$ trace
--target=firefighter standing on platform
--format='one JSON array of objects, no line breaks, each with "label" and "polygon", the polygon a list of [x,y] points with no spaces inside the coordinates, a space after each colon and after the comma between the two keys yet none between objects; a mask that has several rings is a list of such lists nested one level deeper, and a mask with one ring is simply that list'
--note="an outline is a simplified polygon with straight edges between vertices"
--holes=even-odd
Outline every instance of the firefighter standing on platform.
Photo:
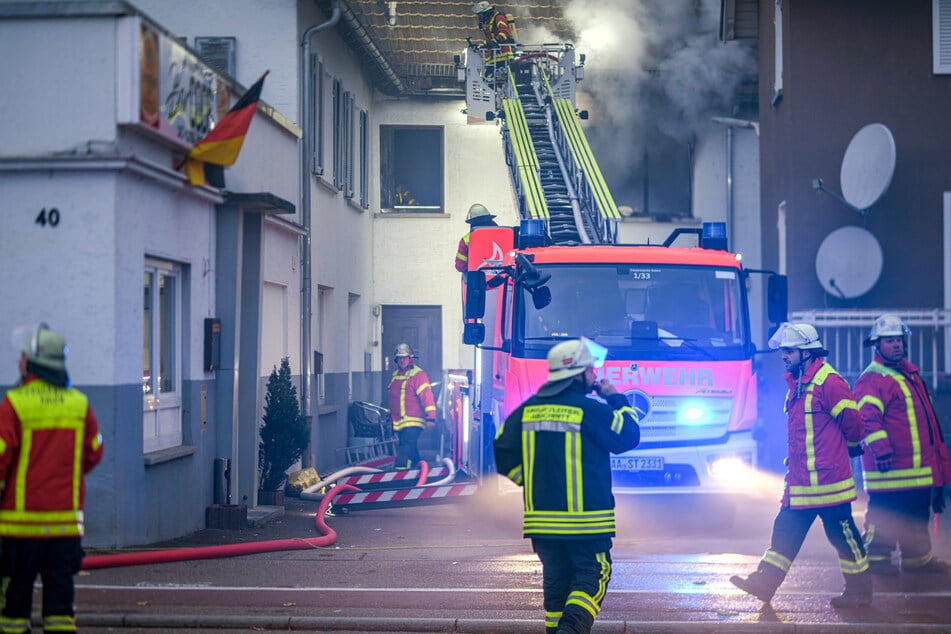
[{"label": "firefighter standing on platform", "polygon": [[466,222],[470,225],[470,231],[465,234],[459,241],[457,251],[455,258],[455,267],[459,272],[466,273],[468,265],[468,251],[471,231],[479,227],[494,226],[498,226],[494,219],[495,215],[491,214],[485,206],[476,202],[469,209]]},{"label": "firefighter standing on platform", "polygon": [[388,387],[388,399],[391,418],[398,441],[395,460],[395,469],[402,470],[409,469],[421,460],[418,448],[418,439],[424,429],[435,426],[436,418],[436,405],[429,379],[425,371],[414,363],[415,355],[409,344],[401,343],[396,347],[394,358],[397,365]]},{"label": "firefighter standing on platform", "polygon": [[500,72],[514,56],[515,37],[513,33],[513,28],[507,15],[497,10],[490,2],[484,0],[475,3],[472,10],[478,17],[479,27],[484,36],[484,44],[480,47],[487,51],[485,60],[486,72],[486,79],[491,81],[494,65]]},{"label": "firefighter standing on platform", "polygon": [[[546,632],[551,633],[589,633],[599,612],[611,577],[611,547],[616,528],[609,453],[625,452],[637,446],[640,436],[636,413],[625,398],[607,379],[597,380],[595,368],[601,366],[608,350],[584,338],[558,343],[548,352],[549,380],[506,419],[494,442],[497,471],[523,487],[524,513],[523,535],[532,540],[533,549],[542,563]],[[593,389],[607,404],[586,397]]]},{"label": "firefighter standing on platform", "polygon": [[831,604],[837,608],[852,608],[867,605],[872,601],[872,580],[862,539],[852,517],[851,503],[857,496],[849,457],[862,453],[860,443],[864,435],[864,423],[847,382],[822,358],[828,354],[812,324],[783,324],[768,342],[771,348],[780,349],[787,371],[784,376],[789,387],[784,407],[788,417],[788,452],[784,494],[779,512],[774,521],[771,544],[759,564],[758,569],[746,578],[734,576],[729,581],[768,604],[786,576],[817,516],[821,518],[827,539],[838,551],[840,568],[845,578],[845,589],[841,596],[832,597]]},{"label": "firefighter standing on platform", "polygon": [[946,444],[927,388],[920,376],[918,367],[906,359],[909,330],[898,316],[886,314],[876,319],[863,345],[875,348],[874,358],[856,382],[854,392],[865,421],[865,442],[868,450],[863,457],[865,484],[869,499],[865,522],[865,539],[872,574],[897,575],[900,569],[890,560],[897,543],[901,556],[901,570],[907,573],[947,573],[948,563],[934,558],[928,528],[931,511],[941,513],[945,508],[944,485],[951,480],[951,465]]},{"label": "firefighter standing on platform", "polygon": [[84,530],[85,475],[101,461],[103,449],[97,421],[84,394],[69,386],[65,341],[42,323],[37,329],[19,329],[13,335],[21,350],[19,363],[20,383],[8,392],[0,405],[0,477],[4,485],[0,499],[0,535],[2,539],[3,600],[0,615],[0,632],[13,633],[30,632],[34,585],[37,575],[42,579],[42,611],[44,632],[76,632],[74,605],[74,576],[81,568],[83,553],[81,542]]}]

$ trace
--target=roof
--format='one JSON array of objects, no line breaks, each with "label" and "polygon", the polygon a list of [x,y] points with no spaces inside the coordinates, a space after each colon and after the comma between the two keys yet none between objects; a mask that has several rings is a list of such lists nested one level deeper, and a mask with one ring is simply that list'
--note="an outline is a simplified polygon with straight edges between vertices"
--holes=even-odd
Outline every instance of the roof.
[{"label": "roof", "polygon": [[[342,14],[336,28],[365,64],[380,89],[389,94],[404,96],[413,95],[462,95],[464,86],[457,79],[454,56],[461,55],[467,46],[467,38],[480,43],[482,38],[471,0],[336,0]],[[559,0],[510,0],[496,5],[498,9],[514,16],[519,32],[519,41],[526,42],[525,35],[538,26],[563,41],[572,41],[570,26],[563,16]],[[333,0],[317,0],[328,16],[332,13]]]}]

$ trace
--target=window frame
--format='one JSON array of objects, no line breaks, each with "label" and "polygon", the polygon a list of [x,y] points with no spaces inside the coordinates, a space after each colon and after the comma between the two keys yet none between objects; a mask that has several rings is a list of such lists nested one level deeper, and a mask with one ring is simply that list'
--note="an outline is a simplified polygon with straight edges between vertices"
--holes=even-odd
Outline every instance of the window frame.
[{"label": "window frame", "polygon": [[[143,452],[148,453],[181,446],[184,441],[182,418],[183,360],[183,311],[185,276],[185,268],[181,265],[170,261],[151,258],[146,258],[144,265],[144,276],[150,276],[150,283],[147,287],[143,277],[143,375],[142,379],[143,399]],[[161,277],[174,281],[171,295],[170,322],[162,324],[163,317],[167,314],[162,308],[161,285],[159,281]],[[162,353],[169,353],[172,378],[168,387],[162,387]],[[171,341],[165,340],[169,332]]]}]

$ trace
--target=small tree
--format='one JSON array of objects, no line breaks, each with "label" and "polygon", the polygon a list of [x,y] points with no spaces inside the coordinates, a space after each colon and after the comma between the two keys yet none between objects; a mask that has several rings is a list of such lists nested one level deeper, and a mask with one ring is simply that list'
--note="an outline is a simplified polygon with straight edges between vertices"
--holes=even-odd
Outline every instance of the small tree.
[{"label": "small tree", "polygon": [[309,443],[310,432],[307,426],[305,417],[301,414],[295,388],[292,383],[288,357],[284,357],[281,361],[280,369],[274,368],[268,380],[263,419],[263,424],[260,429],[259,459],[260,481],[259,489],[263,491],[278,491],[286,480],[286,470],[300,459]]}]

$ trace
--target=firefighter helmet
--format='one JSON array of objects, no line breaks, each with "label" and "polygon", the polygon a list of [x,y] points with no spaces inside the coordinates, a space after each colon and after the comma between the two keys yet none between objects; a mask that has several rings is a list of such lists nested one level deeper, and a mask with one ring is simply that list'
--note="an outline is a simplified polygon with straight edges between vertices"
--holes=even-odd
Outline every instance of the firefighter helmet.
[{"label": "firefighter helmet", "polygon": [[68,348],[63,338],[49,328],[48,324],[42,323],[35,328],[19,328],[14,331],[14,337],[19,340],[20,349],[30,363],[52,370],[65,370]]},{"label": "firefighter helmet", "polygon": [[487,1],[484,0],[477,2],[473,5],[472,12],[475,14],[480,14],[489,11],[493,10],[492,4]]},{"label": "firefighter helmet", "polygon": [[805,350],[823,349],[823,345],[816,329],[813,325],[805,323],[796,323],[784,322],[773,336],[769,339],[769,345],[772,349],[791,348]]},{"label": "firefighter helmet", "polygon": [[547,356],[549,368],[548,383],[560,381],[582,373],[588,366],[601,367],[606,357],[607,349],[582,336],[580,339],[562,342],[552,347]]},{"label": "firefighter helmet", "polygon": [[478,218],[488,217],[488,219],[494,219],[495,217],[485,206],[479,203],[472,204],[469,209],[466,222],[470,222]]},{"label": "firefighter helmet", "polygon": [[399,343],[394,352],[394,357],[397,358],[404,357],[408,357],[415,358],[416,356],[414,352],[410,346],[406,343]]},{"label": "firefighter helmet", "polygon": [[910,330],[903,322],[899,316],[892,314],[884,314],[876,319],[871,328],[869,335],[864,339],[863,344],[866,347],[872,347],[879,338],[897,336],[906,337],[911,334]]}]

